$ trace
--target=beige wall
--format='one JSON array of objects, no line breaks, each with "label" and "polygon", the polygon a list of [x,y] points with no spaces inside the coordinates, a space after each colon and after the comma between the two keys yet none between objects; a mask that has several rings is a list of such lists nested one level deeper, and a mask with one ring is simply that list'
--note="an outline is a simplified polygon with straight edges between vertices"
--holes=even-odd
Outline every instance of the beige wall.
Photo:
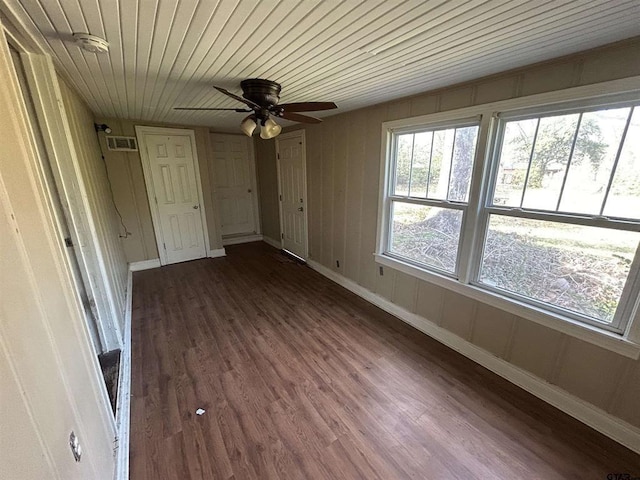
[{"label": "beige wall", "polygon": [[[640,74],[640,37],[616,45],[457,86],[327,118],[322,124],[300,127],[305,129],[307,142],[307,177],[309,197],[309,234],[310,258],[408,310],[416,313],[500,357],[640,428],[640,363],[552,330],[395,270],[385,267],[382,277],[372,256],[375,249],[380,164],[381,122],[432,113],[538,93],[621,78]],[[258,148],[259,180],[262,187],[262,219],[264,232],[279,232],[276,191],[264,189],[266,182],[273,182],[275,163],[272,149]],[[336,268],[336,260],[340,261],[340,269]]]},{"label": "beige wall", "polygon": [[[25,136],[28,127],[23,112],[2,28],[0,24],[0,128],[2,132],[0,140],[0,477],[9,479],[34,480],[57,478],[84,480],[89,478],[111,480],[114,474],[115,463],[113,453],[115,430],[95,353],[92,348],[79,301],[72,287],[72,277],[66,264],[62,239],[56,229],[53,214],[45,194],[35,153]],[[85,454],[80,463],[75,463],[67,442],[72,429],[77,433]]]},{"label": "beige wall", "polygon": [[[116,204],[123,217],[123,221],[131,235],[122,241],[127,261],[134,262],[159,258],[151,215],[139,152],[117,152],[108,150],[105,141],[105,134],[100,132],[100,142],[107,166]],[[184,128],[195,130],[196,150],[198,157],[210,244],[206,247],[211,250],[222,248],[222,240],[218,212],[215,205],[212,178],[213,168],[211,164],[209,129],[205,127],[194,127],[159,124],[130,120],[122,120],[110,118],[97,118],[96,123],[104,123],[113,129],[111,135],[135,136],[135,125],[141,125],[174,128]]]}]

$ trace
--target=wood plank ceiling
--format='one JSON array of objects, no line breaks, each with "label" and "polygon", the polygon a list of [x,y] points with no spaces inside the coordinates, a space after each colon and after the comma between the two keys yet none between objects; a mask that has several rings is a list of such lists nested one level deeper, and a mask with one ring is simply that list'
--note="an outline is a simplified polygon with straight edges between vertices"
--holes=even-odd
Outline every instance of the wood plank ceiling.
[{"label": "wood plank ceiling", "polygon": [[[390,100],[640,35],[640,1],[631,0],[311,0],[0,0],[36,35],[41,46],[52,54],[61,73],[78,89],[94,112],[100,116],[139,119],[147,121],[209,126],[225,131],[236,131],[242,114],[231,112],[182,112],[171,110],[175,106],[214,107],[238,107],[237,103],[210,88],[213,83],[239,93],[239,81],[253,76],[275,80],[283,85],[282,101],[335,101],[343,111]],[[97,55],[81,50],[70,35],[75,32],[90,33],[105,38],[110,44],[110,53]]]}]

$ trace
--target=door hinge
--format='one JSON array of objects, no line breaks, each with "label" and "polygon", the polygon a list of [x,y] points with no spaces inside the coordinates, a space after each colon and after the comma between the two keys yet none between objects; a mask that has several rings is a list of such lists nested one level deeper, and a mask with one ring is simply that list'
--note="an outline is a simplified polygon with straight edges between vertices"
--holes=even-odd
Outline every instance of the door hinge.
[{"label": "door hinge", "polygon": [[70,237],[66,237],[64,240],[65,246],[68,247],[73,247],[74,245],[72,239]]},{"label": "door hinge", "polygon": [[284,233],[281,233],[281,239],[284,239]]},{"label": "door hinge", "polygon": [[277,153],[277,158],[280,159],[280,155],[281,154]]},{"label": "door hinge", "polygon": [[280,193],[279,197],[279,200],[282,201],[282,195]]},{"label": "door hinge", "polygon": [[166,245],[167,244],[163,243],[163,246],[166,251]]},{"label": "door hinge", "polygon": [[157,203],[158,205],[157,197],[154,197],[156,205]]}]

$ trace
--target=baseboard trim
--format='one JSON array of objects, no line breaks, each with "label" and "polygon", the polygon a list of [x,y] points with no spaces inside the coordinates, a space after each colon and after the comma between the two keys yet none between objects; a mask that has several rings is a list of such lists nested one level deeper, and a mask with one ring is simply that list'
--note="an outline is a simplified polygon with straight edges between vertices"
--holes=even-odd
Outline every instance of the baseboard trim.
[{"label": "baseboard trim", "polygon": [[159,257],[154,259],[146,260],[142,261],[132,262],[129,263],[129,270],[132,272],[146,270],[160,267],[161,265]]},{"label": "baseboard trim", "polygon": [[208,250],[207,255],[208,258],[215,258],[222,257],[226,256],[226,250],[223,248],[218,249]]},{"label": "baseboard trim", "polygon": [[530,393],[614,440],[635,452],[640,454],[640,429],[575,396],[484,350],[426,319],[399,306],[322,265],[310,259],[307,264],[317,272],[433,338]]},{"label": "baseboard trim", "polygon": [[130,269],[128,273],[126,299],[125,320],[123,342],[123,347],[121,352],[116,417],[117,439],[116,466],[116,480],[129,480],[130,423],[131,379],[131,326],[132,304],[132,274],[133,270]]},{"label": "baseboard trim", "polygon": [[263,241],[271,246],[275,248],[279,249],[283,248],[281,242],[270,237],[266,236],[263,235],[262,241]]},{"label": "baseboard trim", "polygon": [[223,238],[222,242],[223,246],[239,244],[254,242],[263,240],[263,235],[257,234],[252,234],[250,235],[239,236],[237,237]]}]

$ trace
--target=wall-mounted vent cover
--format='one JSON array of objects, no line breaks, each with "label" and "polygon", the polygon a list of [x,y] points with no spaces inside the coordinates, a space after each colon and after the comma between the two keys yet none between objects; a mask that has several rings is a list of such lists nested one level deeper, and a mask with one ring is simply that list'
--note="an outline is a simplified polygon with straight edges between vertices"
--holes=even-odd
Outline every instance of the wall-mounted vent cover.
[{"label": "wall-mounted vent cover", "polygon": [[106,136],[107,144],[109,150],[118,151],[138,151],[137,142],[135,137],[113,136]]}]

